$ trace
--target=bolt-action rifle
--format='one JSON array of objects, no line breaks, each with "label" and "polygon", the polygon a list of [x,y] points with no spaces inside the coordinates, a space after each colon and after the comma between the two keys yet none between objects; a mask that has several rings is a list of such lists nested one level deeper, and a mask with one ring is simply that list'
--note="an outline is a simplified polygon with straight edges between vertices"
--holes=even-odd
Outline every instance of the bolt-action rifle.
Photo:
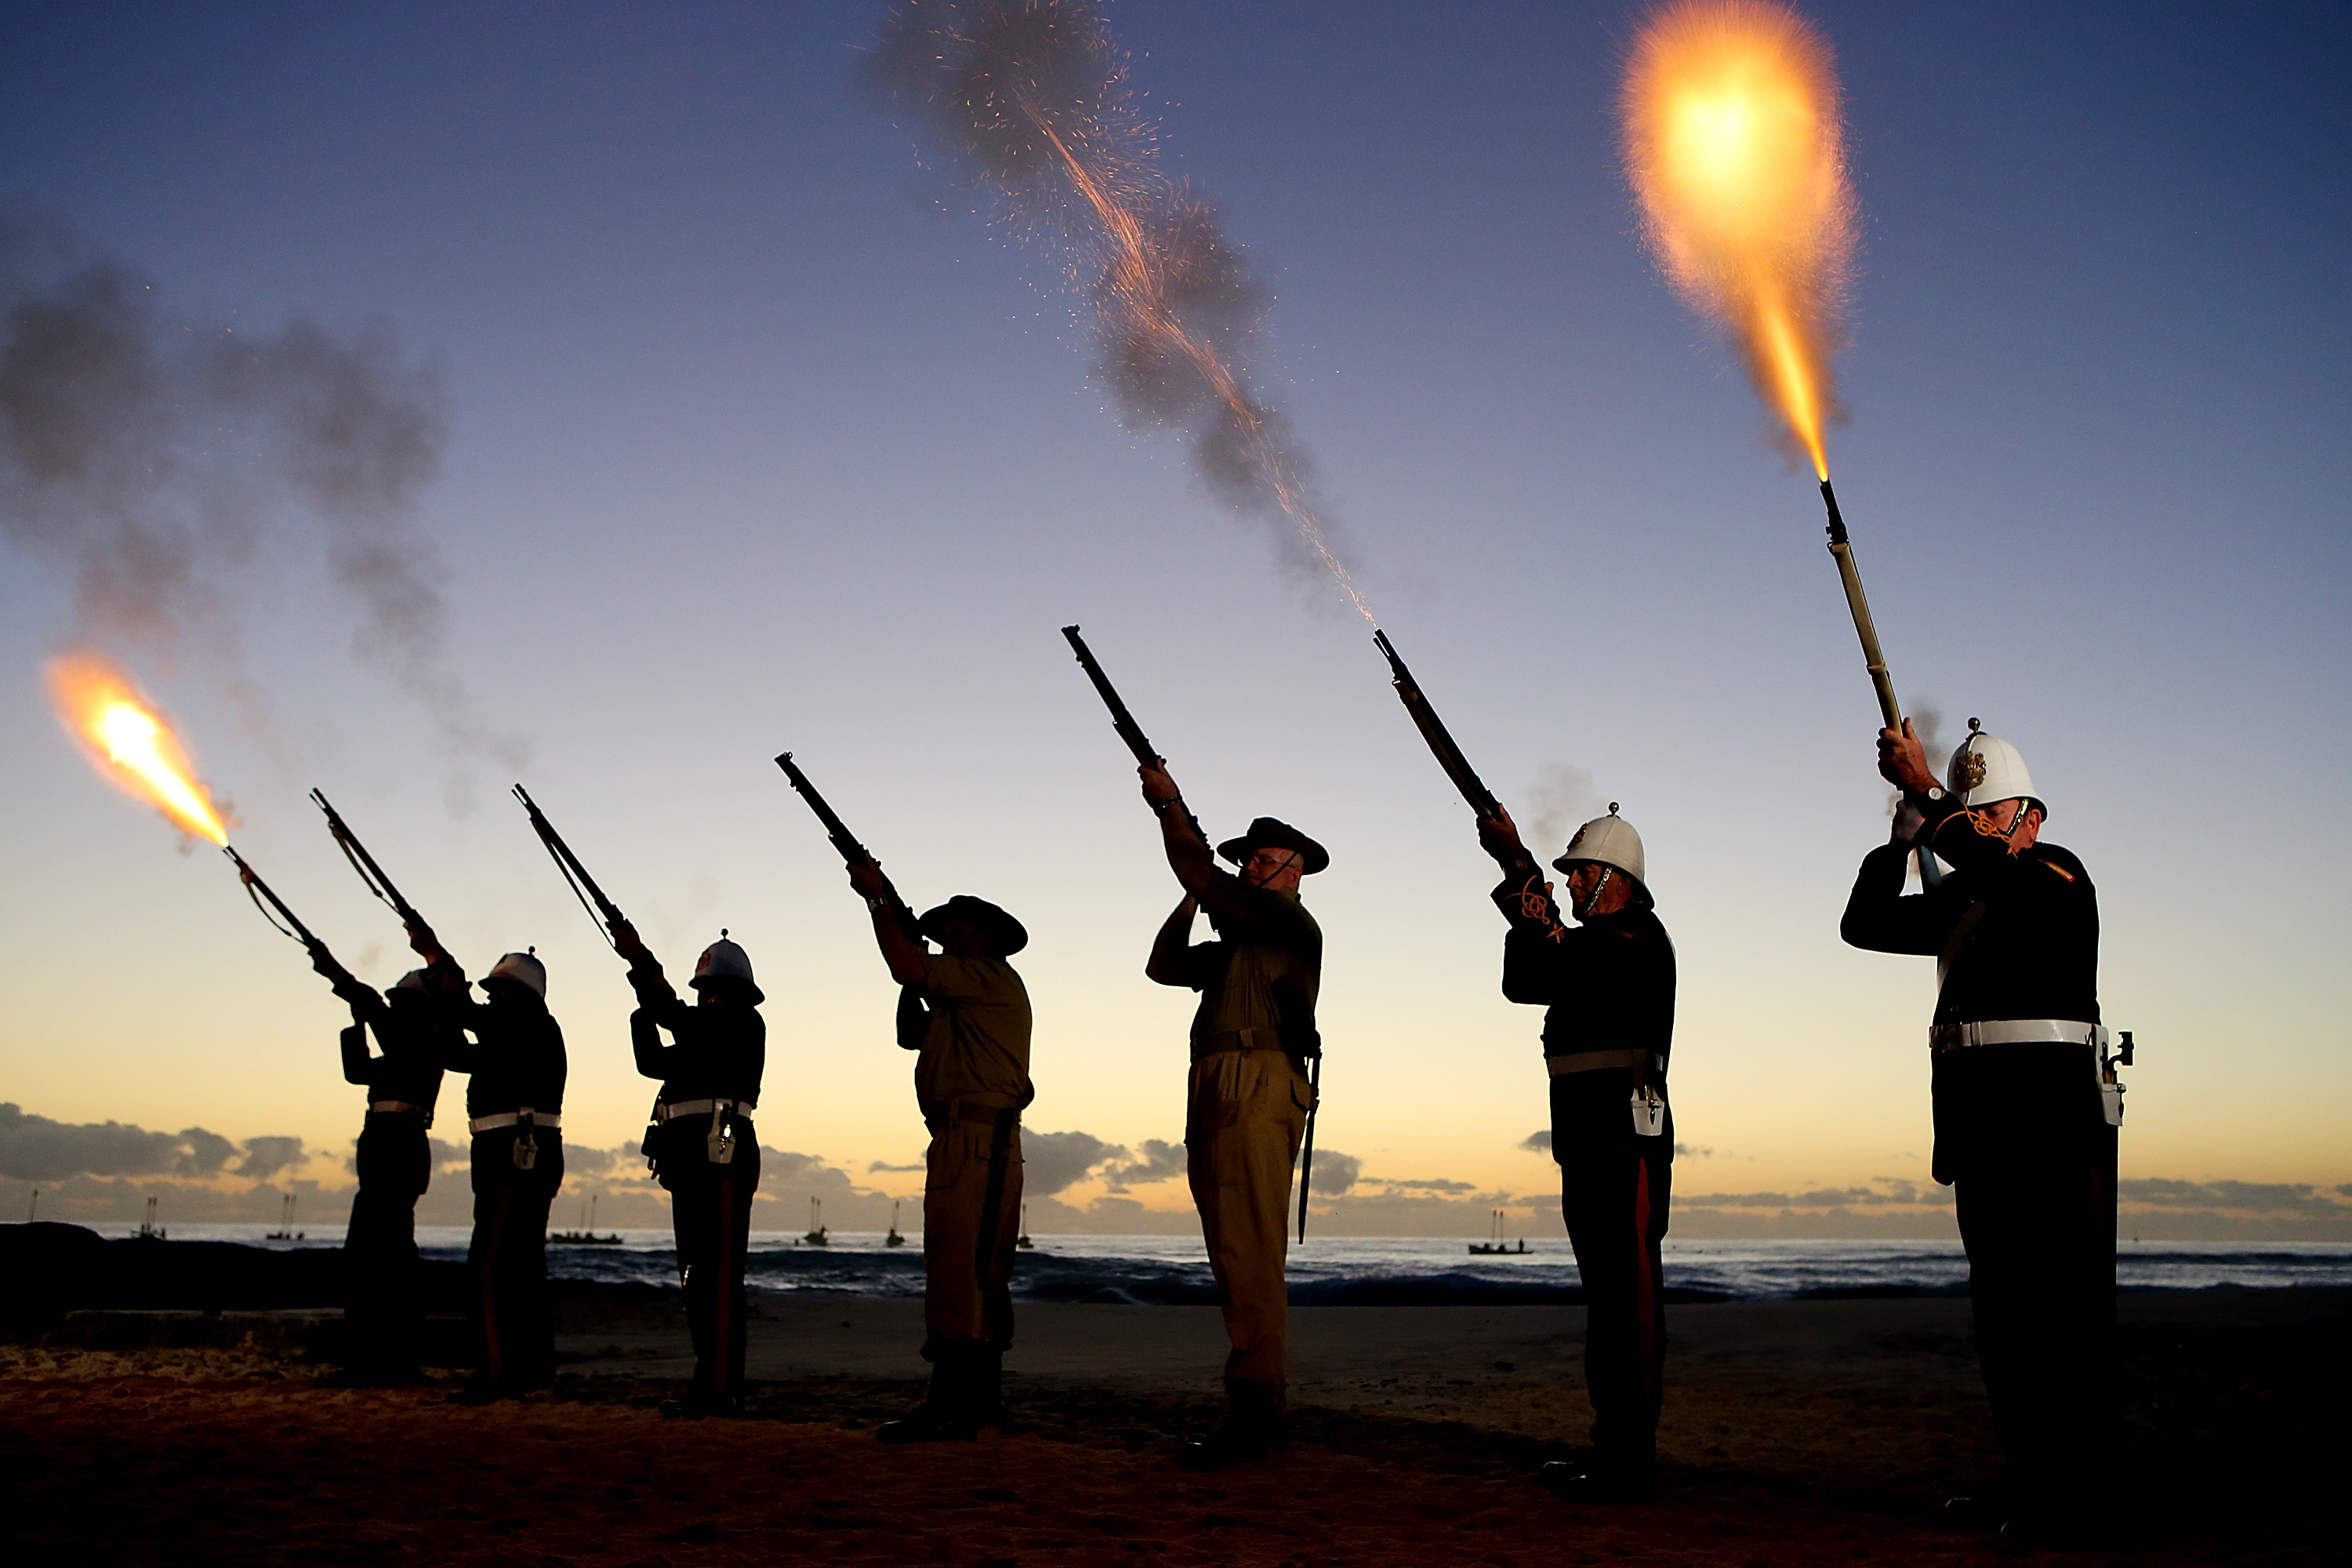
[{"label": "bolt-action rifle", "polygon": [[617,931],[629,922],[619,908],[605,895],[521,784],[516,784],[511,793],[524,805],[531,826],[585,910],[602,924],[608,945],[614,944]]},{"label": "bolt-action rifle", "polygon": [[[1084,640],[1078,626],[1073,625],[1061,628],[1079,663],[1110,713],[1114,729],[1139,763],[1148,766],[1164,766],[1166,759],[1158,752],[1130,712]],[[1204,844],[1209,840],[1188,805],[1185,809],[1188,821]]]},{"label": "bolt-action rifle", "polygon": [[304,946],[315,963],[331,971],[336,978],[349,978],[349,972],[336,961],[325,944],[304,924],[233,847],[223,845],[224,854],[233,861],[247,895],[274,928]]},{"label": "bolt-action rifle", "polygon": [[1408,713],[1450,780],[1481,820],[1496,821],[1502,816],[1502,805],[1483,783],[1427,700],[1385,633],[1376,629],[1373,641],[1391,665],[1395,689]]},{"label": "bolt-action rifle", "polygon": [[[774,757],[775,762],[823,826],[832,843],[847,866],[856,867],[874,860],[870,853],[823,796],[787,751]],[[921,942],[922,937],[917,917],[893,886],[885,896],[891,913],[909,940]]]},{"label": "bolt-action rifle", "polygon": [[[430,925],[399,890],[321,791],[314,787],[310,796],[325,816],[332,837],[371,893],[393,910],[413,935],[432,932]],[[447,958],[435,936],[435,956]]]}]

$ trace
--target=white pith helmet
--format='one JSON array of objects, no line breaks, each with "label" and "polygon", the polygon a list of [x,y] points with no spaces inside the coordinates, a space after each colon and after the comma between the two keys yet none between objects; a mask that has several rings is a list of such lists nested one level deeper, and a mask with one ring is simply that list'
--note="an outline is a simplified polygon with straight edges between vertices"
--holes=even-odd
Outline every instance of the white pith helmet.
[{"label": "white pith helmet", "polygon": [[496,981],[511,982],[530,990],[543,1003],[546,995],[547,981],[544,964],[535,958],[535,949],[522,952],[509,952],[502,956],[482,978],[484,985]]},{"label": "white pith helmet", "polygon": [[1979,718],[1969,719],[1969,735],[1952,754],[1948,769],[1947,787],[1967,807],[1979,807],[2015,798],[2028,798],[2048,816],[2047,804],[2038,795],[2021,752],[2010,742],[1980,731]]},{"label": "white pith helmet", "polygon": [[707,947],[698,959],[693,977],[688,984],[697,988],[710,981],[735,981],[747,988],[755,1005],[765,999],[756,983],[749,956],[742,947],[727,939],[727,931],[722,927],[721,939]]},{"label": "white pith helmet", "polygon": [[1637,831],[1617,815],[1619,805],[1612,802],[1607,816],[1588,821],[1574,833],[1562,855],[1552,862],[1556,869],[1568,874],[1578,863],[1591,862],[1613,868],[1646,888],[1645,860],[1643,844]]}]

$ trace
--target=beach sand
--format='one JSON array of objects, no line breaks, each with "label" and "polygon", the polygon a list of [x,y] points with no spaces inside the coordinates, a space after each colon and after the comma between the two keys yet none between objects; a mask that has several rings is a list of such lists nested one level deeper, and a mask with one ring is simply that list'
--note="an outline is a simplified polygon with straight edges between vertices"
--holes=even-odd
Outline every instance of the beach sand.
[{"label": "beach sand", "polygon": [[[1222,1338],[1213,1309],[1025,1306],[1006,1380],[1017,1422],[974,1443],[885,1448],[870,1430],[919,1396],[916,1302],[762,1296],[751,1342],[751,1414],[740,1422],[664,1423],[655,1408],[689,1365],[674,1294],[570,1286],[562,1294],[563,1377],[551,1394],[476,1411],[442,1404],[446,1386],[383,1391],[325,1387],[301,1352],[318,1314],[83,1314],[0,1348],[0,1454],[14,1494],[3,1523],[13,1561],[688,1564],[805,1560],[946,1563],[1968,1563],[1994,1559],[1993,1539],[1942,1527],[1939,1501],[1997,1471],[1963,1301],[1937,1299],[1674,1306],[1661,1488],[1646,1504],[1569,1507],[1531,1483],[1536,1466],[1573,1449],[1590,1418],[1580,1388],[1581,1312],[1572,1308],[1317,1308],[1294,1310],[1293,1447],[1269,1463],[1194,1477],[1172,1462],[1176,1435],[1212,1417]],[[2084,1457],[2084,1487],[2118,1497],[2115,1549],[2075,1561],[2137,1563],[2343,1562],[2319,1501],[2340,1483],[2351,1292],[2214,1291],[2126,1297],[2126,1450]]]}]

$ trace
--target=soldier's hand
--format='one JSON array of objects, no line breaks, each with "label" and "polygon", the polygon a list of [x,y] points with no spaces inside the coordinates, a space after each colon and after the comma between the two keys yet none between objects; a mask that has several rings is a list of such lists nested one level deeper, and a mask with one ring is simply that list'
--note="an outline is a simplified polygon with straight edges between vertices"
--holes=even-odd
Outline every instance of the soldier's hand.
[{"label": "soldier's hand", "polygon": [[1904,719],[1900,731],[1885,727],[1877,733],[1878,770],[1883,777],[1908,794],[1923,795],[1937,783],[1926,763],[1924,747],[1914,731],[1911,720]]},{"label": "soldier's hand", "polygon": [[411,950],[429,963],[443,955],[443,949],[431,927],[420,919],[406,925]]},{"label": "soldier's hand", "polygon": [[1138,771],[1145,803],[1156,808],[1165,803],[1179,798],[1181,792],[1168,772],[1164,761],[1157,761],[1151,763],[1139,765]]},{"label": "soldier's hand", "polygon": [[657,967],[651,963],[652,956],[631,921],[624,920],[612,928],[612,940],[617,954],[635,967]]},{"label": "soldier's hand", "polygon": [[1480,816],[1477,820],[1477,829],[1481,847],[1507,870],[1528,862],[1530,858],[1507,809],[1498,806],[1495,816]]},{"label": "soldier's hand", "polygon": [[869,856],[861,863],[847,867],[848,879],[853,889],[863,897],[869,900],[886,898],[892,889],[877,861]]}]

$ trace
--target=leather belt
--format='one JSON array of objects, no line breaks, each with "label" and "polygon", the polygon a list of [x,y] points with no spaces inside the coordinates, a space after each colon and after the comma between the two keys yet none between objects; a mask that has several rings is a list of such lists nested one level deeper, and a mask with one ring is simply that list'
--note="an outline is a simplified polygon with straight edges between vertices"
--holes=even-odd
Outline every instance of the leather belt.
[{"label": "leather belt", "polygon": [[1192,1059],[1198,1060],[1213,1055],[1235,1053],[1245,1055],[1257,1050],[1267,1050],[1295,1056],[1284,1043],[1278,1030],[1246,1027],[1241,1029],[1214,1032],[1192,1042]]},{"label": "leather belt", "polygon": [[2081,1045],[2100,1048],[2106,1044],[2107,1031],[2103,1026],[2074,1020],[2053,1019],[2011,1019],[1935,1025],[1929,1028],[1930,1050],[1941,1052],[1989,1045],[2013,1044],[2049,1044]]},{"label": "leather belt", "polygon": [[920,1102],[919,1110],[927,1127],[936,1130],[950,1123],[958,1122],[993,1125],[1004,1111],[1017,1112],[1023,1108],[1013,1097],[983,1092],[951,1097],[947,1100]]},{"label": "leather belt", "polygon": [[656,1102],[652,1118],[657,1122],[695,1115],[715,1114],[723,1109],[731,1111],[748,1112],[756,1109],[756,1100],[723,1097],[672,1102]]},{"label": "leather belt", "polygon": [[560,1129],[560,1116],[555,1113],[540,1113],[529,1107],[524,1107],[514,1112],[500,1113],[471,1119],[468,1124],[469,1131],[476,1134],[514,1126]]},{"label": "leather belt", "polygon": [[1642,1068],[1647,1063],[1651,1053],[1637,1048],[1622,1048],[1586,1051],[1561,1055],[1548,1055],[1545,1058],[1549,1074],[1554,1078],[1608,1068],[1629,1069]]},{"label": "leather belt", "polygon": [[369,1114],[401,1114],[422,1115],[424,1126],[429,1128],[433,1121],[432,1110],[425,1105],[397,1100],[371,1100],[367,1106]]}]

